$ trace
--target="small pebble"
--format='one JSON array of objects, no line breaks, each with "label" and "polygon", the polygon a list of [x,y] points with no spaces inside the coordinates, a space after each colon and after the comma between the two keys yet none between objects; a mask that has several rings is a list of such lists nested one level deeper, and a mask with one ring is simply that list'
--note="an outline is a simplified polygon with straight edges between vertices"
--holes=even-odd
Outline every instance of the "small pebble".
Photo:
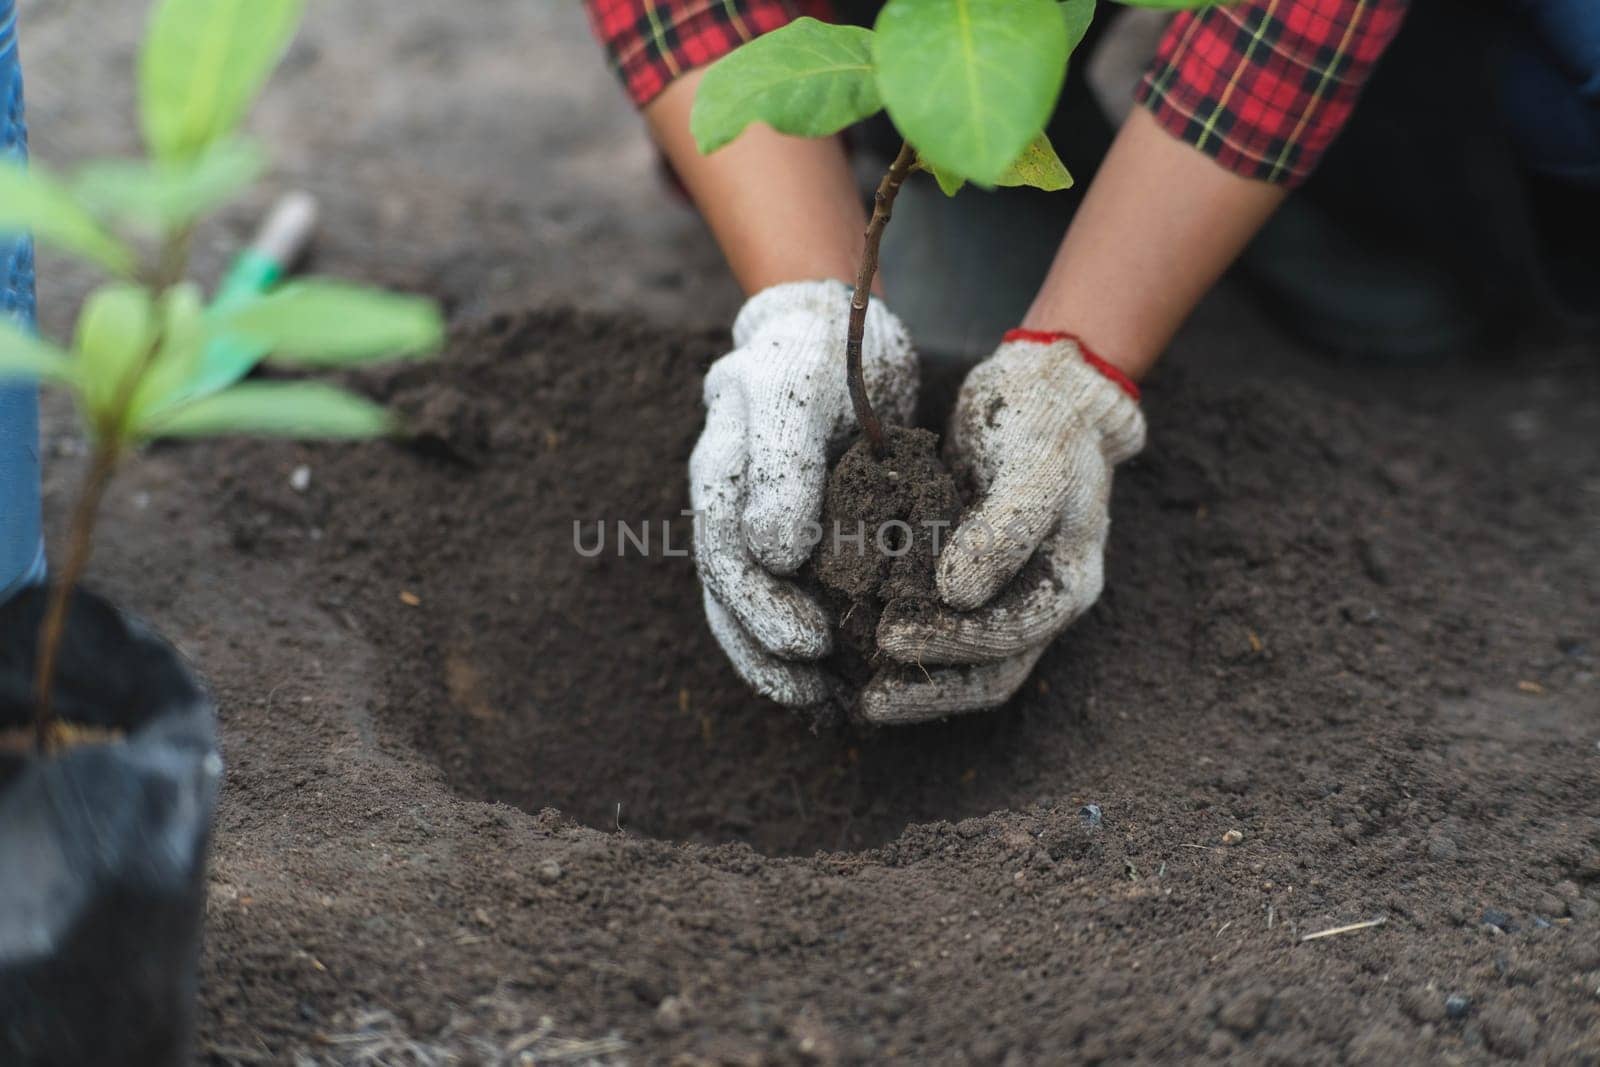
[{"label": "small pebble", "polygon": [[664,1030],[673,1031],[681,1029],[690,1018],[691,1013],[689,1004],[684,998],[674,995],[668,995],[661,1000],[657,1007],[655,1015],[657,1021]]},{"label": "small pebble", "polygon": [[1078,813],[1089,828],[1097,828],[1101,826],[1103,818],[1103,812],[1099,805],[1090,803],[1080,808]]},{"label": "small pebble", "polygon": [[311,471],[308,465],[299,465],[290,473],[289,484],[294,491],[303,493],[309,488],[311,481]]},{"label": "small pebble", "polygon": [[544,884],[552,884],[558,881],[564,875],[560,864],[553,860],[548,860],[539,864],[536,869],[536,875],[539,881]]},{"label": "small pebble", "polygon": [[1390,585],[1394,568],[1393,557],[1389,550],[1381,544],[1371,539],[1363,537],[1357,540],[1357,553],[1363,568],[1372,581],[1380,585]]},{"label": "small pebble", "polygon": [[1458,853],[1458,846],[1449,836],[1442,834],[1434,834],[1428,838],[1426,847],[1428,856],[1432,859],[1444,862],[1456,860]]},{"label": "small pebble", "polygon": [[1436,993],[1431,989],[1410,989],[1402,995],[1401,1006],[1405,1013],[1420,1024],[1432,1024],[1443,1020],[1446,1014],[1444,1005]]},{"label": "small pebble", "polygon": [[1247,1036],[1260,1028],[1264,1023],[1273,1003],[1273,995],[1266,989],[1259,986],[1245,989],[1221,1006],[1217,1014],[1217,1021],[1224,1027],[1242,1036]]},{"label": "small pebble", "polygon": [[1447,996],[1445,1003],[1445,1012],[1449,1018],[1457,1020],[1464,1018],[1469,1014],[1471,1007],[1470,997],[1458,993]]},{"label": "small pebble", "polygon": [[1221,839],[1224,845],[1232,846],[1238,844],[1243,840],[1243,836],[1242,832],[1236,829],[1230,829],[1223,834]]},{"label": "small pebble", "polygon": [[1484,911],[1481,917],[1481,922],[1499,929],[1504,932],[1510,933],[1515,931],[1517,927],[1509,914],[1501,910],[1491,908]]}]

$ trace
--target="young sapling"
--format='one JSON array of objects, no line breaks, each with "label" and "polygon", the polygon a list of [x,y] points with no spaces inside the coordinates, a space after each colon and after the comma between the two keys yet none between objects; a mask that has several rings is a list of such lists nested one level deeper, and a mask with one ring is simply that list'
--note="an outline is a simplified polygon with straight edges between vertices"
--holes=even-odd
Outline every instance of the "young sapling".
[{"label": "young sapling", "polygon": [[[691,114],[691,131],[702,154],[715,152],[755,121],[795,136],[827,137],[885,110],[903,141],[876,190],[851,300],[845,347],[845,368],[852,407],[869,455],[863,459],[852,447],[835,466],[823,505],[823,529],[840,520],[850,529],[950,521],[960,509],[953,483],[935,455],[935,438],[923,431],[885,428],[867,396],[862,364],[864,327],[882,239],[900,188],[916,171],[928,171],[950,197],[969,182],[980,187],[1029,186],[1048,191],[1068,188],[1073,182],[1045,132],[1063,86],[1069,58],[1086,34],[1095,13],[1095,0],[887,0],[870,29],[803,18],[753,39],[713,64],[702,77]],[[932,568],[937,547],[919,543],[865,560],[831,555],[824,537],[814,559],[823,587],[837,599],[847,644],[872,659],[877,615],[895,600],[913,603],[933,597]],[[1171,9],[1207,6],[1210,0],[1122,0],[1130,5]]]},{"label": "young sapling", "polygon": [[248,189],[265,168],[264,152],[236,130],[295,33],[305,0],[157,0],[139,61],[139,116],[149,158],[90,162],[64,177],[14,164],[0,164],[0,233],[23,233],[94,264],[113,276],[84,300],[71,346],[62,347],[0,320],[0,379],[33,379],[71,394],[90,441],[89,465],[68,521],[65,551],[52,573],[35,674],[34,745],[44,753],[73,735],[51,707],[57,659],[72,600],[90,558],[101,502],[123,460],[149,440],[238,434],[354,439],[389,433],[395,423],[384,409],[355,393],[313,381],[236,381],[251,368],[243,363],[226,376],[202,373],[205,351],[212,342],[227,343],[295,368],[338,369],[389,357],[425,355],[439,346],[444,327],[432,302],[326,279],[295,281],[256,299],[208,305],[198,285],[186,280],[191,237],[200,218]]}]

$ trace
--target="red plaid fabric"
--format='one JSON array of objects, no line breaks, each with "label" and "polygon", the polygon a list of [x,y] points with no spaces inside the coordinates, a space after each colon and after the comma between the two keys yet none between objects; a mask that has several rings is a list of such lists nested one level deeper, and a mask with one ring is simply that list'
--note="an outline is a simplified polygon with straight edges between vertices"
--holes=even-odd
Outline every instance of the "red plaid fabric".
[{"label": "red plaid fabric", "polygon": [[[1306,178],[1349,116],[1365,79],[1399,27],[1408,0],[1250,0],[1175,17],[1136,96],[1167,130],[1240,175],[1293,185]],[[830,17],[828,0],[585,0],[592,24],[633,101],[642,108],[680,74],[711,62],[748,40],[803,15]]]},{"label": "red plaid fabric", "polygon": [[1406,0],[1260,0],[1176,15],[1167,30],[1151,68],[1135,94],[1169,133],[1215,158],[1225,168],[1244,176],[1293,186],[1308,177],[1351,113],[1362,86],[1399,27],[1407,6]]},{"label": "red plaid fabric", "polygon": [[708,64],[755,37],[805,15],[829,20],[833,14],[828,0],[584,0],[591,24],[634,103],[641,108],[655,98],[671,81],[683,73]]}]

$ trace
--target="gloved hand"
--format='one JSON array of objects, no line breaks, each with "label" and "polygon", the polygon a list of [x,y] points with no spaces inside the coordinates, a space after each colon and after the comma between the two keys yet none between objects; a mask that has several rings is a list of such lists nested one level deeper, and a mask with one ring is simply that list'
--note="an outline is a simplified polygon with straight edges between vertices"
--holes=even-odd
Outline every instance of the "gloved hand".
[{"label": "gloved hand", "polygon": [[[823,608],[789,579],[816,545],[829,460],[857,429],[845,378],[845,341],[851,290],[837,281],[810,281],[775,285],[749,298],[732,327],[735,350],[715,362],[705,379],[706,424],[690,460],[690,498],[696,512],[695,553],[710,629],[742,678],[761,694],[790,707],[822,704],[831,695],[833,680],[814,662],[832,651],[831,621]],[[917,362],[904,327],[878,300],[869,303],[863,342],[863,371],[869,399],[884,419],[907,422],[914,406],[918,382]]]},{"label": "gloved hand", "polygon": [[862,695],[862,712],[870,722],[906,723],[999,706],[1020,687],[1051,640],[1092,605],[1101,593],[1113,466],[1141,450],[1146,433],[1135,384],[1068,336],[1018,330],[1009,332],[997,351],[967,376],[951,420],[946,447],[959,481],[976,491],[976,499],[941,550],[935,578],[944,607],[909,621],[886,616],[877,633],[880,646],[894,660],[922,666],[924,672],[879,673]]}]

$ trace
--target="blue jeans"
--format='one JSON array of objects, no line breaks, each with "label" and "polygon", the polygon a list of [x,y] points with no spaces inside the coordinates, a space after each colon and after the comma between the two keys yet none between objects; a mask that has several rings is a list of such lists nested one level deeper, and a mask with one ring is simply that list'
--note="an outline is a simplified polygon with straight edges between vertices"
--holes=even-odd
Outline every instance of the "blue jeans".
[{"label": "blue jeans", "polygon": [[1501,94],[1514,142],[1523,161],[1535,171],[1592,188],[1600,188],[1600,0],[1512,0],[1517,27],[1508,35],[1501,80]]},{"label": "blue jeans", "polygon": [[[20,587],[42,579],[44,570],[41,524],[37,389],[30,385],[0,384],[0,602]],[[0,156],[25,159],[27,149],[21,78],[16,36],[16,13],[13,0],[0,0]],[[34,322],[33,249],[29,239],[0,239],[0,314],[31,328]]]}]

